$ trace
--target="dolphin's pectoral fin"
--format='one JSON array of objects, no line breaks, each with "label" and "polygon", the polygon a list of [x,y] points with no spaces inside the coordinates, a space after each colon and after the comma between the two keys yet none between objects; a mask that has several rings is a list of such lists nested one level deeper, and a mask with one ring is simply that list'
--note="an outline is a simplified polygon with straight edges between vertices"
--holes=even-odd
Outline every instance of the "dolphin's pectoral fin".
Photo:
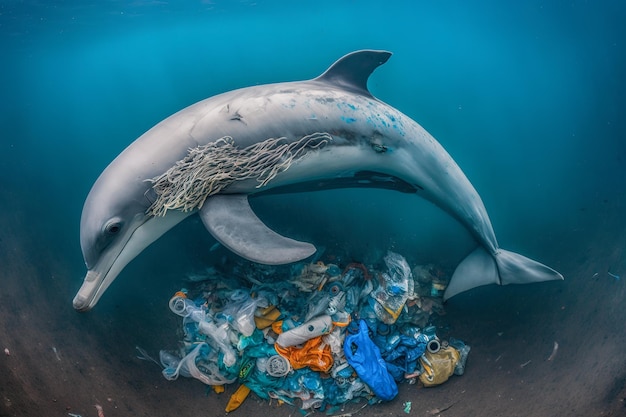
[{"label": "dolphin's pectoral fin", "polygon": [[494,257],[482,247],[478,247],[458,265],[444,294],[444,301],[457,294],[482,285],[495,284],[503,285],[514,284],[522,284],[554,280],[562,280],[563,276],[556,271],[540,263],[516,253],[500,249]]},{"label": "dolphin's pectoral fin", "polygon": [[250,206],[246,195],[215,195],[208,198],[199,213],[203,224],[218,241],[233,252],[251,261],[263,264],[272,265],[286,264],[304,259],[315,253],[316,249],[312,244],[298,241],[285,237],[268,228],[255,214]]}]

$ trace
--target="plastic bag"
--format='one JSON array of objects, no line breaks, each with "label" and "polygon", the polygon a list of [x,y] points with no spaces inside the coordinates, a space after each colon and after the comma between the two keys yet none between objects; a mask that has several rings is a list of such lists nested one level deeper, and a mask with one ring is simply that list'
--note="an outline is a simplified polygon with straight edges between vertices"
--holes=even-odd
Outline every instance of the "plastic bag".
[{"label": "plastic bag", "polygon": [[[177,379],[179,375],[188,376],[195,378],[208,385],[216,385],[229,384],[235,381],[237,378],[228,378],[223,375],[217,365],[217,356],[213,357],[215,362],[208,360],[203,360],[202,372],[198,367],[197,363],[206,357],[208,359],[210,354],[210,347],[205,343],[199,343],[184,357],[178,363],[170,362],[162,372],[165,378],[169,380],[173,380]],[[162,364],[166,365],[164,358],[161,353]]]},{"label": "plastic bag", "polygon": [[323,341],[322,336],[318,336],[308,340],[301,347],[297,346],[284,347],[276,343],[274,346],[275,350],[282,356],[286,358],[294,369],[301,369],[307,367],[314,371],[327,372],[330,370],[333,364],[333,358],[331,352],[331,347]]},{"label": "plastic bag", "polygon": [[267,300],[257,299],[252,299],[248,293],[242,290],[236,290],[231,294],[229,303],[219,315],[224,317],[234,329],[245,336],[251,336],[256,327],[255,318],[255,312],[261,300],[267,304]]},{"label": "plastic bag", "polygon": [[213,322],[207,321],[201,321],[198,326],[200,332],[208,337],[212,345],[223,353],[223,363],[228,367],[233,366],[236,361],[236,355],[232,346],[228,341],[229,339],[225,325],[217,327]]},{"label": "plastic bag", "polygon": [[355,370],[361,379],[370,387],[377,397],[384,401],[388,401],[394,398],[398,393],[398,389],[396,383],[387,370],[386,365],[381,356],[380,351],[377,346],[373,343],[368,334],[369,330],[365,321],[360,319],[358,333],[346,336],[344,347],[344,353],[348,362]]},{"label": "plastic bag", "polygon": [[384,259],[388,271],[382,274],[383,282],[373,291],[369,294],[374,302],[372,306],[378,318],[386,324],[393,324],[397,320],[401,313],[407,300],[411,297],[414,297],[414,284],[410,267],[403,257],[393,252],[389,252]]}]

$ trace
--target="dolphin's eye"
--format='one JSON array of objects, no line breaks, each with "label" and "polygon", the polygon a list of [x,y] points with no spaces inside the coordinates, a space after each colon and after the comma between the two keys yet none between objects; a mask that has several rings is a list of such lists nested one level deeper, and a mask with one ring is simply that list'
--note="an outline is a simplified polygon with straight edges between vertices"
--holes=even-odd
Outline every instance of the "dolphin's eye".
[{"label": "dolphin's eye", "polygon": [[120,231],[122,226],[120,222],[112,222],[108,224],[105,227],[106,232],[112,235],[116,234]]}]

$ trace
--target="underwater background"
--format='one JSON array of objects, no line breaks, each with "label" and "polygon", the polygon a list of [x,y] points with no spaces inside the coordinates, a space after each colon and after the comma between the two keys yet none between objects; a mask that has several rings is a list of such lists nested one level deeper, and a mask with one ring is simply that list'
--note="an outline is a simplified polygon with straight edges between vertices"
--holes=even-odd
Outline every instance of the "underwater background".
[{"label": "underwater background", "polygon": [[[64,237],[76,236],[83,199],[99,174],[114,157],[143,132],[171,114],[199,100],[229,90],[257,84],[314,78],[345,53],[359,49],[385,49],[395,53],[388,63],[376,71],[369,81],[372,93],[422,124],[452,155],[482,196],[502,246],[518,245],[536,257],[558,242],[559,234],[585,223],[584,209],[600,206],[624,195],[624,100],[624,6],[619,2],[526,2],[517,5],[498,2],[235,2],[22,2],[4,1],[0,17],[2,50],[2,151],[3,189],[17,193],[13,197],[32,207],[45,205],[48,216],[32,221],[63,232]],[[434,235],[434,231],[415,214],[414,199],[391,194],[383,196],[399,203],[376,206],[378,191],[363,206],[379,213],[378,229],[369,231],[387,241],[393,236],[409,246],[413,234]],[[323,212],[315,221],[364,225],[353,210],[336,210],[324,202],[314,207]],[[79,257],[79,252],[68,247],[67,259]]]},{"label": "underwater background", "polygon": [[[601,311],[604,323],[622,323],[623,282],[605,274],[626,275],[626,3],[619,1],[315,1],[0,1],[0,177],[1,343],[34,358],[38,349],[20,337],[20,330],[45,317],[45,334],[80,358],[86,350],[122,373],[132,358],[135,343],[157,350],[167,341],[167,332],[151,340],[167,316],[167,300],[184,276],[211,263],[213,240],[193,216],[150,247],[126,268],[92,313],[74,313],[71,302],[85,274],[78,236],[82,204],[96,178],[121,151],[149,128],[178,110],[210,96],[245,86],[315,78],[340,56],[357,49],[382,49],[394,52],[390,60],[374,72],[368,84],[372,94],[414,119],[433,135],[457,162],[483,198],[501,246],[531,257],[564,273],[566,282],[472,292],[450,307],[453,314],[493,318],[491,308],[514,304],[532,311],[537,288],[543,293],[536,318],[554,331],[563,305],[582,303]],[[355,259],[374,261],[392,248],[412,262],[433,262],[453,267],[474,244],[461,226],[431,205],[413,196],[381,190],[339,190],[260,198],[253,202],[262,218],[279,230],[306,238],[330,251],[339,247]],[[7,402],[8,384],[24,385],[24,404],[38,402],[36,382],[9,376],[0,385],[3,391],[2,415],[30,415],[26,404],[18,413],[18,398]],[[608,387],[598,395],[610,404],[624,387],[625,362],[616,358]],[[595,335],[618,348],[625,338],[622,325]],[[497,319],[500,327],[520,314],[512,310]],[[568,309],[572,325],[590,316]],[[39,342],[39,350],[48,354],[52,342]],[[104,340],[115,330],[123,341]],[[65,384],[70,393],[76,383],[69,377]],[[6,362],[6,374],[18,374]],[[572,361],[584,353],[572,352]]]}]

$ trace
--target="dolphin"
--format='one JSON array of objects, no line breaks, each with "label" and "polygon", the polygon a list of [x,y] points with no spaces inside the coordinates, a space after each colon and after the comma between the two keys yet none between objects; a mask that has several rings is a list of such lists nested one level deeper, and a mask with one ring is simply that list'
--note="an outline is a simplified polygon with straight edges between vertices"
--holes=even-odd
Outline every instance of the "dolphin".
[{"label": "dolphin", "polygon": [[87,271],[84,281],[73,301],[74,308],[80,311],[90,311],[128,263],[153,242],[188,216],[198,213],[207,230],[224,246],[242,257],[263,264],[282,264],[303,260],[315,253],[315,246],[280,235],[269,228],[255,215],[248,202],[248,197],[255,194],[349,187],[385,188],[415,194],[430,201],[457,219],[476,238],[477,246],[456,268],[444,295],[445,299],[475,287],[490,284],[516,284],[563,279],[558,272],[529,258],[499,248],[491,223],[481,198],[457,164],[438,142],[420,125],[396,109],[375,98],[366,87],[370,75],[392,55],[388,51],[362,50],[343,56],[317,78],[305,81],[260,85],[227,92],[196,103],[163,120],[132,143],[112,161],[96,180],[85,201],[80,222],[80,243]]}]

